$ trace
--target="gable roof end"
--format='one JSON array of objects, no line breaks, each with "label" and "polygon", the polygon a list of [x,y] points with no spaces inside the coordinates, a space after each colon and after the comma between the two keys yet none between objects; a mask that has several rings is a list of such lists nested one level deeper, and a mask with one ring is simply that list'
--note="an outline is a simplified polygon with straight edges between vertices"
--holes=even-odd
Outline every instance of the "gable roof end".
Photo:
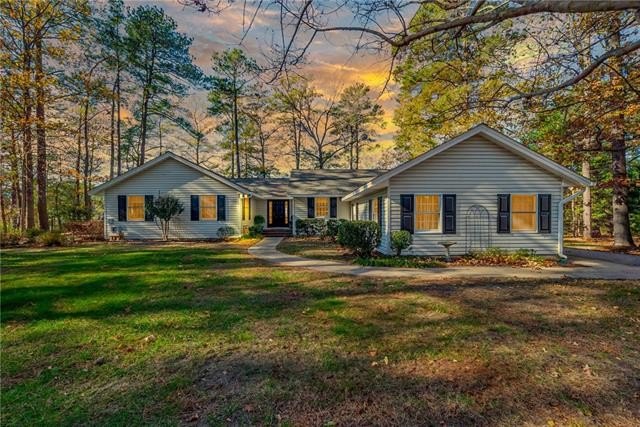
[{"label": "gable roof end", "polygon": [[476,135],[480,135],[493,142],[521,156],[540,167],[556,175],[561,177],[570,183],[579,186],[589,186],[593,185],[591,181],[579,174],[530,149],[522,144],[511,138],[484,124],[479,124],[462,134],[437,146],[417,157],[404,163],[368,182],[342,198],[343,201],[349,201],[354,199],[358,196],[385,185],[389,179],[434,156]]},{"label": "gable roof end", "polygon": [[200,166],[188,160],[169,151],[141,165],[130,170],[119,176],[101,184],[89,191],[90,196],[99,195],[109,188],[126,180],[168,159],[172,159],[201,173],[243,193],[252,194],[249,190],[218,174]]}]

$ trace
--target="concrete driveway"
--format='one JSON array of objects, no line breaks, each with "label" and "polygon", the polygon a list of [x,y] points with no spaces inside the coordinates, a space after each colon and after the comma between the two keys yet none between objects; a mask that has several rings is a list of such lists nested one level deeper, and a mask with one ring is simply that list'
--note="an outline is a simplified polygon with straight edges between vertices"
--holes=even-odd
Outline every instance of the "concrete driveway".
[{"label": "concrete driveway", "polygon": [[516,278],[532,279],[539,278],[555,279],[568,278],[603,279],[633,279],[640,280],[640,266],[628,265],[602,259],[590,259],[582,257],[570,257],[574,265],[537,269],[532,269],[519,267],[467,266],[421,269],[381,267],[366,267],[334,261],[318,260],[285,254],[277,250],[277,245],[282,241],[282,237],[267,237],[249,249],[250,254],[271,263],[287,267],[304,268],[326,273],[351,275],[365,277],[422,279],[433,280],[487,278],[511,279]]}]

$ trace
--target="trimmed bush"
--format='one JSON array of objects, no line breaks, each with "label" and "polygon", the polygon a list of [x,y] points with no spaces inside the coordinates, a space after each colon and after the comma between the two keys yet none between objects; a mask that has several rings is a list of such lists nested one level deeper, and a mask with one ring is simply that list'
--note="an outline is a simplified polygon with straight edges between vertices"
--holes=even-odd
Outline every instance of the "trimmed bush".
[{"label": "trimmed bush", "polygon": [[256,215],[254,218],[254,225],[261,225],[263,228],[265,223],[266,222],[264,217],[261,215]]},{"label": "trimmed bush", "polygon": [[330,219],[326,221],[326,228],[325,237],[327,237],[335,241],[337,237],[339,228],[342,223],[347,222],[347,220],[343,219]]},{"label": "trimmed bush", "polygon": [[296,219],[296,231],[297,235],[308,236],[325,236],[327,229],[327,224],[325,220],[321,218],[311,218],[307,219]]},{"label": "trimmed bush", "polygon": [[57,246],[63,246],[65,242],[64,236],[62,235],[60,231],[46,231],[48,232],[41,233],[38,237],[37,241],[41,244],[48,247]]},{"label": "trimmed bush", "polygon": [[340,225],[337,236],[337,242],[342,246],[349,249],[358,256],[363,257],[369,257],[379,244],[381,233],[379,225],[373,221],[347,221]]},{"label": "trimmed bush", "polygon": [[396,255],[400,257],[402,250],[409,248],[412,243],[412,235],[406,230],[398,230],[391,233],[391,248],[396,251]]},{"label": "trimmed bush", "polygon": [[229,226],[222,226],[224,227],[220,227],[217,231],[217,237],[225,240],[232,236],[236,235],[236,231],[233,227]]}]

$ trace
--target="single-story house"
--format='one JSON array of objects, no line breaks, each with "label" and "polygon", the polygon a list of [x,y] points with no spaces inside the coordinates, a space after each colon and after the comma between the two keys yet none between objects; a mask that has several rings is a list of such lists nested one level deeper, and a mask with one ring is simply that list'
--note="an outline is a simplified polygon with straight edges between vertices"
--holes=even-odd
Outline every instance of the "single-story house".
[{"label": "single-story house", "polygon": [[[229,179],[169,152],[94,188],[90,194],[104,196],[105,236],[120,232],[128,239],[158,239],[161,234],[152,217],[145,212],[145,204],[158,195],[172,194],[181,200],[186,210],[171,225],[171,237],[182,239],[199,239],[216,238],[219,227],[230,226],[240,233],[252,224],[256,214],[266,218],[266,232],[286,234],[295,231],[295,220],[302,218],[326,218],[370,220],[378,222],[382,230],[381,253],[390,253],[390,235],[393,230],[407,230],[413,234],[413,243],[406,255],[442,255],[444,243],[451,245],[452,255],[494,246],[509,250],[532,249],[541,254],[562,254],[563,206],[591,184],[588,179],[560,165],[486,125],[482,124],[391,170],[293,170],[288,178],[246,179]],[[566,188],[574,188],[575,192],[565,197]]]}]

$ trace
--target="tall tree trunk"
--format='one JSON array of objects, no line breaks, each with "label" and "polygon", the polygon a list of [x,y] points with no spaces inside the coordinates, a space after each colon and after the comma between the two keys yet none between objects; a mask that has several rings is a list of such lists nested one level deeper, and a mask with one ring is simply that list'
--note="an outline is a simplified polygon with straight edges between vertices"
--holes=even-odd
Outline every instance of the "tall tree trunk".
[{"label": "tall tree trunk", "polygon": [[79,116],[78,131],[76,145],[76,152],[75,175],[75,204],[76,208],[80,208],[80,181],[81,169],[82,147],[82,125],[83,121],[82,119],[82,115]]},{"label": "tall tree trunk", "polygon": [[612,158],[613,180],[613,227],[614,247],[623,249],[635,247],[630,227],[628,201],[629,185],[626,162],[626,144],[623,134],[612,141]]},{"label": "tall tree trunk", "polygon": [[353,132],[351,132],[349,146],[349,167],[352,171],[354,168],[354,163],[355,165],[354,158],[354,143]]},{"label": "tall tree trunk", "polygon": [[38,191],[38,201],[37,201],[39,225],[41,230],[49,230],[49,222],[47,204],[47,150],[46,139],[45,116],[45,91],[44,82],[42,42],[39,36],[35,43],[35,76],[36,98],[36,127],[37,149],[37,163],[36,168]]},{"label": "tall tree trunk", "polygon": [[117,118],[116,126],[117,148],[117,176],[121,175],[122,171],[121,145],[121,105],[120,76],[119,57],[118,59],[118,64],[116,80],[116,88]]},{"label": "tall tree trunk", "polygon": [[240,178],[241,176],[240,157],[239,134],[238,112],[238,108],[237,104],[238,100],[236,91],[234,89],[233,106],[233,116],[234,134],[234,138],[236,154],[236,159],[237,177]]},{"label": "tall tree trunk", "polygon": [[[592,237],[592,209],[591,188],[587,187],[583,195],[583,221],[582,234],[584,240],[590,240]],[[589,159],[585,156],[582,161],[582,175],[586,178],[591,179],[591,167]]]},{"label": "tall tree trunk", "polygon": [[88,119],[89,101],[87,97],[84,108],[83,124],[84,128],[84,150],[83,173],[83,183],[84,207],[88,214],[91,210],[91,199],[88,193],[89,191],[89,173],[90,163],[89,140],[89,123]]},{"label": "tall tree trunk", "polygon": [[20,221],[22,217],[21,212],[21,203],[22,197],[21,192],[19,170],[19,163],[18,144],[15,129],[11,128],[11,142],[9,156],[9,161],[11,169],[11,181],[12,185],[11,192],[11,206],[14,217],[13,218],[13,227],[17,228],[21,226]]},{"label": "tall tree trunk", "polygon": [[143,95],[143,106],[141,116],[141,125],[140,148],[140,154],[138,160],[138,166],[142,165],[145,161],[146,142],[147,134],[148,105],[149,101],[149,97],[146,88]]},{"label": "tall tree trunk", "polygon": [[33,163],[31,117],[32,113],[32,101],[30,92],[31,80],[31,54],[25,44],[25,51],[23,63],[24,68],[23,97],[24,112],[23,125],[23,192],[22,209],[24,217],[21,223],[22,228],[35,228],[35,223],[33,192]]},{"label": "tall tree trunk", "polygon": [[357,124],[355,126],[355,169],[359,169],[360,155],[360,141],[359,128]]},{"label": "tall tree trunk", "polygon": [[[612,221],[613,225],[614,248],[633,248],[635,245],[631,234],[628,203],[629,183],[626,160],[625,119],[624,114],[620,113],[616,121],[613,125],[618,127],[613,134],[612,148],[613,201],[612,199],[613,215]],[[610,73],[611,79],[614,86],[626,87],[619,76],[625,73],[620,58],[613,58],[611,64],[615,71]],[[621,44],[621,37],[620,30],[617,30],[612,38],[614,48],[618,48]],[[621,95],[624,103],[626,89],[622,89]]]},{"label": "tall tree trunk", "polygon": [[162,117],[159,117],[158,122],[159,141],[159,155],[162,155],[163,151],[162,152],[163,147],[162,136]]},{"label": "tall tree trunk", "polygon": [[110,171],[109,178],[113,179],[115,171],[115,130],[116,98],[116,83],[114,83],[111,94],[110,122]]},{"label": "tall tree trunk", "polygon": [[266,142],[262,136],[260,136],[261,146],[261,164],[262,178],[266,178],[267,173],[266,168],[266,152],[265,154],[266,148]]}]

